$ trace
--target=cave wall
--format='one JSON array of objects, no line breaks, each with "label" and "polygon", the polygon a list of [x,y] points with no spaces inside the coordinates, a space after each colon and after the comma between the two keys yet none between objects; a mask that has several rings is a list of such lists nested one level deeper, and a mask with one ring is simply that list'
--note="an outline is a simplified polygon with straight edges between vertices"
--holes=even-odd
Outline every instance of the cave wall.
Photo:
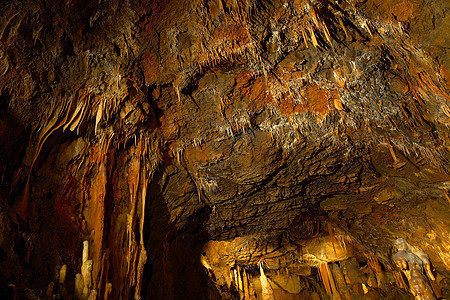
[{"label": "cave wall", "polygon": [[[75,297],[171,299],[210,299],[252,297],[250,285],[257,296],[264,299],[261,273],[264,269],[276,299],[325,298],[338,293],[343,297],[412,297],[410,287],[402,285],[393,259],[395,239],[400,238],[429,255],[437,280],[428,280],[435,297],[449,297],[450,244],[449,139],[450,114],[448,40],[448,1],[308,1],[244,0],[188,1],[5,1],[0,10],[2,17],[0,25],[0,166],[1,190],[0,289],[8,295],[22,297]],[[355,271],[332,290],[323,282],[334,276],[337,283],[341,269]],[[354,249],[336,258],[336,246]],[[84,296],[75,292],[83,277]],[[274,255],[287,262],[269,264]],[[371,272],[378,275],[376,284],[370,281]],[[60,275],[65,264],[68,275]],[[369,292],[362,290],[361,284],[371,288]]]}]

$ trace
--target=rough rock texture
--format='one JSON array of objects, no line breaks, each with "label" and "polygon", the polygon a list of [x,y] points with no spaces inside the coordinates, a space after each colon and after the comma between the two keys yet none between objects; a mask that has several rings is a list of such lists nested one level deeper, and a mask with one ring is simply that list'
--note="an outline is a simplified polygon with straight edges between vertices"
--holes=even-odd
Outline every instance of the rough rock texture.
[{"label": "rough rock texture", "polygon": [[[361,298],[420,299],[416,286],[435,297],[450,297],[450,112],[449,1],[412,1],[209,0],[99,1],[7,0],[0,7],[0,208],[0,291],[10,297],[146,299],[276,299]],[[421,265],[399,268],[392,260],[395,239],[404,237],[413,253],[426,253],[432,263],[434,280]]]}]

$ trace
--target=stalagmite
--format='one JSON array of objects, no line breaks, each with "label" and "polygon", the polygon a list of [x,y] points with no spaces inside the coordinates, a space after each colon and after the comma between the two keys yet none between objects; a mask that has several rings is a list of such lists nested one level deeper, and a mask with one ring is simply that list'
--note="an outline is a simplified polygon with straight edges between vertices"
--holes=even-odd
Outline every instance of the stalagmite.
[{"label": "stalagmite", "polygon": [[340,299],[341,299],[340,295],[336,287],[336,286],[333,275],[327,263],[326,265],[326,269],[328,276],[331,287],[331,288],[333,295],[333,299],[339,300]]},{"label": "stalagmite", "polygon": [[59,275],[59,282],[60,284],[64,284],[66,279],[67,267],[67,265],[63,265],[60,270]]},{"label": "stalagmite", "polygon": [[[143,1],[96,1],[45,1],[5,0],[0,25],[0,89],[0,210],[0,291],[7,289],[10,282],[17,284],[19,297],[31,287],[42,297],[54,298],[99,299],[194,299],[203,297],[252,299],[297,298],[347,298],[386,296],[391,298],[411,292],[419,299],[430,297],[430,287],[439,299],[438,289],[448,292],[445,269],[450,266],[447,232],[449,173],[436,165],[448,163],[450,124],[448,61],[440,56],[446,48],[439,31],[446,26],[440,0],[428,10],[424,1],[395,5],[374,1],[252,0],[169,1],[165,0]],[[398,236],[405,236],[428,253],[405,243],[394,254],[386,243]],[[363,263],[364,254],[371,249],[379,255],[368,257],[368,266]],[[436,18],[436,29],[419,21]],[[403,291],[388,284],[395,279]]]},{"label": "stalagmite", "polygon": [[[410,291],[415,295],[417,300],[426,299],[436,299],[432,288],[429,283],[429,280],[435,280],[431,267],[428,255],[419,248],[412,246],[402,238],[398,238],[394,243],[394,245],[397,249],[398,252],[394,254],[392,258],[397,267],[404,273],[409,283]],[[399,286],[406,286],[406,283],[402,282],[401,273],[395,277]]]},{"label": "stalagmite", "polygon": [[47,287],[46,291],[46,295],[47,299],[52,299],[53,297],[54,282],[50,282]]},{"label": "stalagmite", "polygon": [[88,260],[89,254],[89,243],[87,240],[83,242],[82,259],[82,264],[83,264]]},{"label": "stalagmite", "polygon": [[419,248],[413,247],[406,242],[403,238],[399,238],[394,242],[394,246],[397,248],[397,252],[392,257],[394,262],[401,271],[403,271],[407,278],[410,279],[410,273],[412,269],[416,268],[418,269],[428,276],[430,280],[436,280],[431,269],[431,264],[428,255]]},{"label": "stalagmite", "polygon": [[144,270],[145,264],[147,260],[147,252],[142,243],[139,247],[139,254],[137,268],[137,272],[136,276],[137,278],[135,295],[134,299],[141,299],[140,292],[141,291],[142,279],[144,274]]},{"label": "stalagmite", "polygon": [[92,288],[98,289],[103,288],[98,286],[101,281],[100,275],[102,271],[102,264],[104,251],[103,244],[104,240],[105,216],[105,199],[107,192],[107,184],[108,180],[107,165],[108,149],[113,136],[108,134],[103,134],[97,143],[93,146],[92,153],[90,160],[87,164],[91,168],[97,171],[86,183],[86,189],[89,189],[86,199],[86,205],[83,213],[86,220],[87,229],[90,233],[88,248],[86,245],[86,240],[83,244],[83,261],[90,257],[92,266],[90,284],[92,284]]},{"label": "stalagmite", "polygon": [[346,283],[344,277],[340,268],[337,263],[332,263],[331,271],[332,271],[333,278],[335,282],[336,286],[339,291],[342,291],[344,288],[345,290]]},{"label": "stalagmite", "polygon": [[422,249],[415,247],[411,246],[411,249],[412,253],[418,257],[419,257],[423,264],[423,268],[425,273],[428,277],[429,279],[434,281],[436,279],[431,268],[431,265],[429,257]]},{"label": "stalagmite", "polygon": [[[92,281],[92,277],[93,261],[88,259],[89,257],[89,243],[86,239],[83,243],[82,259],[81,274],[82,279],[80,282],[80,279],[76,277],[76,283],[75,287],[76,293],[76,295],[80,288],[82,297],[87,297],[89,294]],[[82,287],[78,286],[77,283],[77,279],[78,279],[78,283],[82,282]]]},{"label": "stalagmite", "polygon": [[18,299],[17,294],[17,287],[13,284],[9,284],[8,286],[10,289],[12,293],[12,298],[13,300],[17,300]]},{"label": "stalagmite", "polygon": [[88,298],[90,300],[96,300],[97,298],[97,291],[98,290],[95,289],[91,290],[91,291]]},{"label": "stalagmite", "polygon": [[414,295],[416,300],[432,300],[436,299],[433,290],[429,284],[427,279],[425,275],[419,270],[414,268],[411,272],[411,278],[409,281],[412,294]]},{"label": "stalagmite", "polygon": [[86,297],[89,295],[91,283],[92,281],[92,272],[93,262],[92,260],[88,260],[84,262],[81,268],[81,272],[83,279],[84,284],[83,291],[83,296]]},{"label": "stalagmite", "polygon": [[83,295],[84,283],[82,274],[78,273],[77,273],[75,277],[75,284],[74,293],[76,298],[78,299],[82,299]]},{"label": "stalagmite", "polygon": [[260,275],[260,279],[262,290],[262,299],[265,300],[274,300],[273,292],[272,288],[269,283],[267,278],[264,273],[264,271],[262,267],[262,263],[260,261],[259,265]]},{"label": "stalagmite", "polygon": [[106,300],[110,299],[110,296],[112,292],[112,283],[107,283],[106,286],[104,296],[104,300]]}]

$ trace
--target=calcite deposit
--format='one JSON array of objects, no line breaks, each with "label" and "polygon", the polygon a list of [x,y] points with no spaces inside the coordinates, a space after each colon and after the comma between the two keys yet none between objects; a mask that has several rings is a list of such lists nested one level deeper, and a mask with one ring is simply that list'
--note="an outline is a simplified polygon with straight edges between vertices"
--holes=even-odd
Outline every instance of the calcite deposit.
[{"label": "calcite deposit", "polygon": [[450,5],[449,1],[399,0],[124,0],[3,0],[0,7],[0,295],[14,299],[450,299],[450,60],[449,51]]}]

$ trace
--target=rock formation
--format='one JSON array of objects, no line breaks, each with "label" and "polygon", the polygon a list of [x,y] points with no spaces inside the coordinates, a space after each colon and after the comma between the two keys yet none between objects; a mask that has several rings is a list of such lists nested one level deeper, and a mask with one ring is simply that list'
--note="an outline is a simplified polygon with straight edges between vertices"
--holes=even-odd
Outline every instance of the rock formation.
[{"label": "rock formation", "polygon": [[449,51],[450,5],[449,1],[399,0],[282,0],[95,0],[3,0],[0,13],[0,294],[13,299],[225,299],[429,299],[450,298],[450,60]]}]

